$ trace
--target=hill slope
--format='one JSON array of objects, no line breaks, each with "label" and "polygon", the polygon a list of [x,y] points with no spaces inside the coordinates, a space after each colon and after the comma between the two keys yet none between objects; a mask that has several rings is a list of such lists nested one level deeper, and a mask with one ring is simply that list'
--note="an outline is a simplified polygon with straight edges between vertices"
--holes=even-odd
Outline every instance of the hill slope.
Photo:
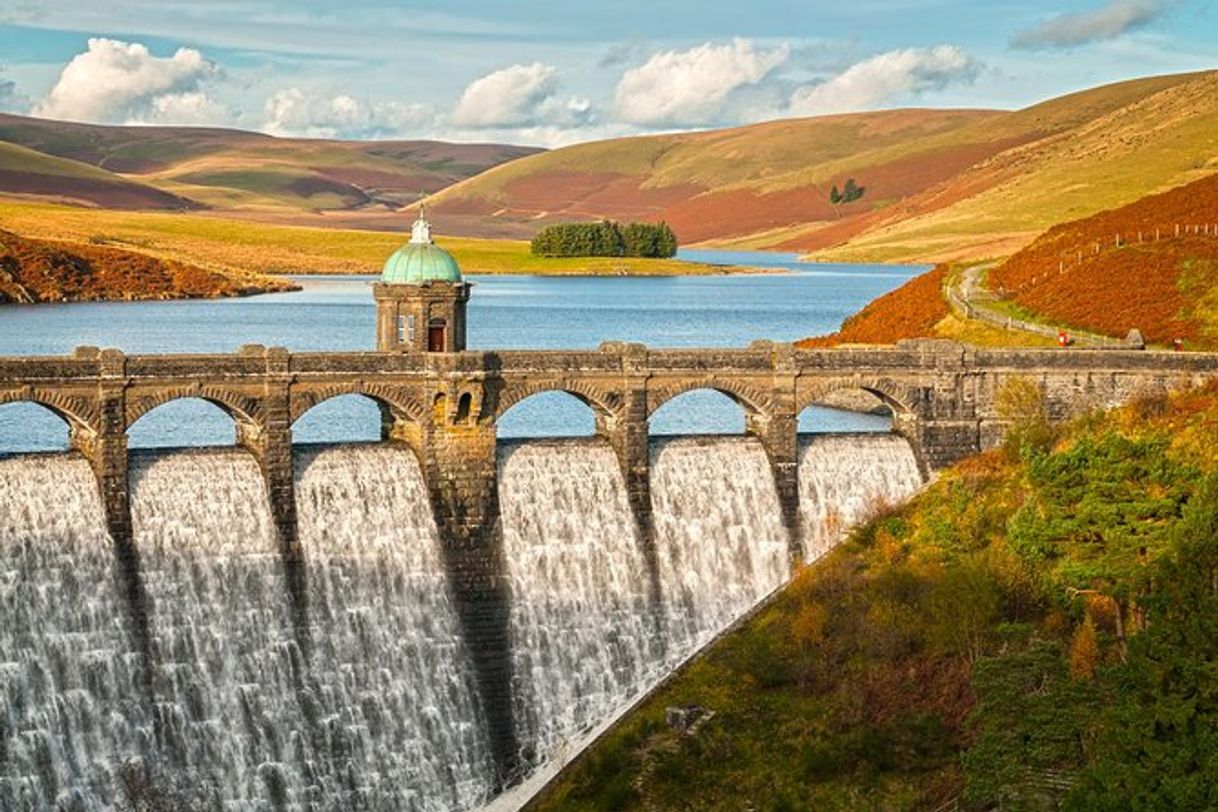
[{"label": "hill slope", "polygon": [[1218,346],[1218,175],[1160,194],[1149,196],[1126,206],[1054,227],[989,274],[989,286],[1028,310],[1072,326],[1119,337],[1136,326],[1148,340],[1164,344],[1179,336],[1191,346]]},{"label": "hill slope", "polygon": [[14,144],[0,142],[0,191],[9,194],[84,204],[103,208],[176,210],[199,208],[198,204],[157,188],[127,179],[87,164],[46,154]]},{"label": "hill slope", "polygon": [[[905,110],[780,121],[729,130],[614,140],[559,149],[507,164],[455,185],[434,196],[431,202],[442,214],[465,216],[471,229],[487,218],[529,233],[542,221],[604,217],[665,219],[682,240],[806,251],[827,259],[924,261],[1011,253],[1050,226],[1212,173],[1218,144],[1218,72],[1141,79],[1077,93],[1014,112]],[[836,208],[829,201],[829,189],[852,177],[867,190],[862,200]]]},{"label": "hill slope", "polygon": [[[452,144],[430,141],[348,141],[281,138],[235,130],[171,127],[112,127],[0,115],[0,146],[16,145],[49,157],[96,168],[93,178],[157,187],[151,191],[169,199],[188,199],[201,206],[283,217],[318,212],[350,212],[371,216],[383,213],[502,162],[537,152],[533,148],[488,144]],[[51,182],[42,190],[33,182],[18,190],[0,177],[0,190],[65,198]],[[132,205],[107,204],[102,196],[81,198],[116,208],[137,208]]]},{"label": "hill slope", "polygon": [[[1036,418],[1036,404],[1025,400],[1010,447],[961,463],[903,508],[885,510],[846,543],[797,575],[775,602],[677,676],[591,748],[531,810],[598,810],[827,809],[1212,809],[1218,777],[1211,747],[1218,709],[1211,678],[1218,642],[1218,457],[1218,388],[1205,391],[1146,401],[1105,416],[1088,418],[1058,438]],[[666,707],[699,705],[715,713],[691,736],[665,725]]]},{"label": "hill slope", "polygon": [[220,273],[184,263],[111,247],[72,246],[20,236],[10,231],[0,230],[0,303],[12,303],[229,297],[295,288],[290,282],[253,274]]}]

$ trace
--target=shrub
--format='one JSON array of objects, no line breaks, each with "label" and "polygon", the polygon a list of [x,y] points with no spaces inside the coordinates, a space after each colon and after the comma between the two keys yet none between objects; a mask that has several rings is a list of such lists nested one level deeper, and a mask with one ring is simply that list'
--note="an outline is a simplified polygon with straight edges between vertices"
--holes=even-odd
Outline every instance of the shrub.
[{"label": "shrub", "polygon": [[595,223],[568,223],[549,226],[538,233],[531,242],[531,251],[534,255],[550,257],[571,257],[588,256],[666,258],[675,255],[678,245],[675,234],[665,223],[629,223],[624,226],[612,221],[603,221]]}]

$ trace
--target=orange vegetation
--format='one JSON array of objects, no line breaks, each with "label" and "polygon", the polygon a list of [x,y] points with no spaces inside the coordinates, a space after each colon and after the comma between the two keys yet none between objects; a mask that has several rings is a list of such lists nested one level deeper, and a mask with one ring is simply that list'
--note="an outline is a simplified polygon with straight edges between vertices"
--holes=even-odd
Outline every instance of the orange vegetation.
[{"label": "orange vegetation", "polygon": [[1149,342],[1167,343],[1178,336],[1194,347],[1218,344],[1218,326],[1213,323],[1214,294],[1218,286],[1218,175],[1170,191],[1142,198],[1133,204],[1054,227],[990,274],[990,287],[1030,310],[1080,328],[1120,336],[1137,327]]},{"label": "orange vegetation", "polygon": [[175,261],[162,259],[126,250],[88,245],[63,246],[52,242],[26,238],[0,229],[0,302],[34,303],[40,302],[197,298],[211,298],[250,295],[267,291],[293,289],[293,285],[285,281],[256,276],[238,278]]},{"label": "orange vegetation", "polygon": [[846,343],[891,344],[901,339],[933,336],[935,325],[950,314],[942,290],[948,266],[940,265],[930,271],[911,280],[900,287],[872,301],[856,314],[846,319],[837,333],[797,341],[797,346],[805,348],[826,347]]}]

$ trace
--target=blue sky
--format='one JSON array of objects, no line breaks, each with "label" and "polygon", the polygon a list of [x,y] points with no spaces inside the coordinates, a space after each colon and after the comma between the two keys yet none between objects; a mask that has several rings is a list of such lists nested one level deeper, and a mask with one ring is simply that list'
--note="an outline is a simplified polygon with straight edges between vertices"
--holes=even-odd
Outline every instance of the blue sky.
[{"label": "blue sky", "polygon": [[959,0],[863,0],[827,2],[679,0],[675,2],[548,0],[318,2],[314,0],[0,0],[0,109],[94,122],[225,125],[282,134],[336,137],[423,137],[552,145],[617,135],[734,125],[775,118],[907,106],[1019,107],[1070,91],[1137,76],[1218,67],[1218,8],[1206,0],[1026,0],[1022,2]]}]

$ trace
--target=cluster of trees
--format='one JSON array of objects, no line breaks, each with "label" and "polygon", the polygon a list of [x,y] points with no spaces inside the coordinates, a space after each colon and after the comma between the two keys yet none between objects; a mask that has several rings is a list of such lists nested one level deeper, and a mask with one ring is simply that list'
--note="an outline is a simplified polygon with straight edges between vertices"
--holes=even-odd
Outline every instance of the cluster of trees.
[{"label": "cluster of trees", "polygon": [[842,205],[854,202],[862,198],[866,191],[866,187],[858,186],[854,178],[848,178],[845,183],[844,187],[840,189],[835,183],[830,192],[829,199],[831,203],[836,209]]},{"label": "cluster of trees", "polygon": [[578,257],[583,256],[669,258],[676,253],[678,246],[676,236],[670,227],[662,222],[653,224],[634,222],[623,225],[607,220],[595,223],[564,223],[546,227],[534,237],[531,243],[531,250],[534,255],[550,257]]}]

